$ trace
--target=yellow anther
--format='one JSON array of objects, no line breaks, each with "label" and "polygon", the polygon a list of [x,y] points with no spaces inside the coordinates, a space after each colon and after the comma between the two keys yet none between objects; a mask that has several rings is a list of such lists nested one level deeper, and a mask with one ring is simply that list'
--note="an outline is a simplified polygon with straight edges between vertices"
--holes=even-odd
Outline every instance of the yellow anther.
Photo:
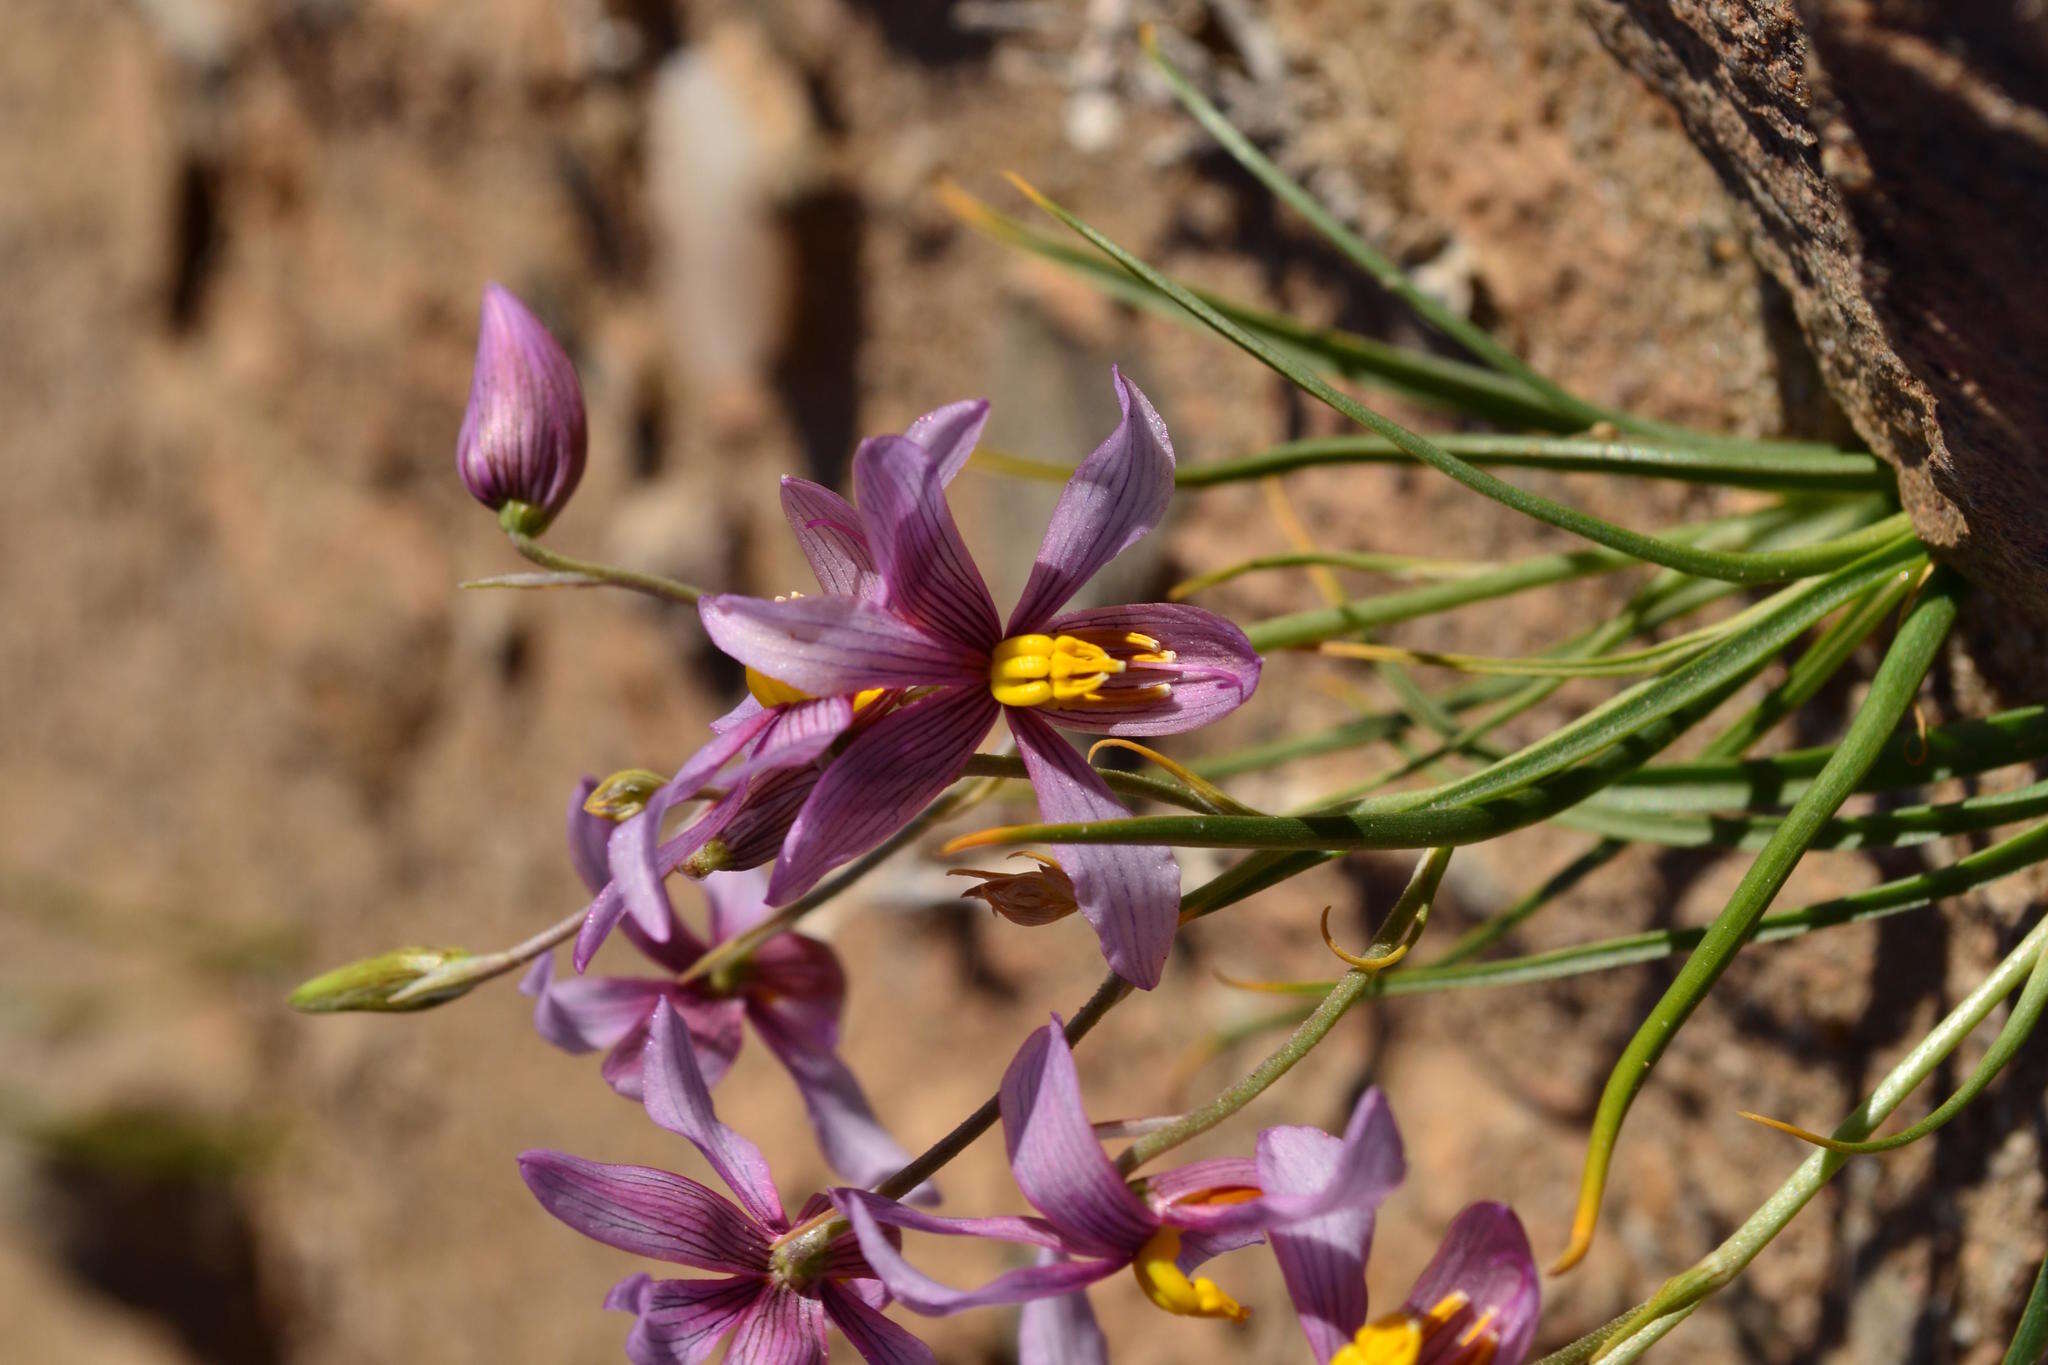
[{"label": "yellow anther", "polygon": [[1126,643],[1134,646],[1141,650],[1156,651],[1160,649],[1160,643],[1157,639],[1138,632],[1128,632],[1124,638]]},{"label": "yellow anther", "polygon": [[1330,1365],[1414,1365],[1425,1339],[1422,1321],[1404,1313],[1379,1319],[1360,1328],[1351,1343],[1332,1356]]},{"label": "yellow anther", "polygon": [[[1004,639],[991,652],[988,677],[992,695],[1005,706],[1034,707],[1057,701],[1099,703],[1107,700],[1101,690],[1111,677],[1124,672],[1129,665],[1096,642],[1071,635],[1028,634]],[[1165,684],[1152,684],[1145,695],[1163,694],[1167,689]],[[1131,640],[1157,645],[1149,636],[1131,636]],[[1170,655],[1151,657],[1150,662],[1170,662]]]},{"label": "yellow anther", "polygon": [[[746,667],[745,678],[749,692],[761,705],[770,707],[794,704],[814,699],[809,695],[788,684],[768,676],[751,667]],[[888,690],[883,688],[871,688],[855,694],[852,701],[853,708],[857,712],[867,707]]]},{"label": "yellow anther", "polygon": [[1142,1247],[1132,1262],[1133,1272],[1142,1290],[1160,1308],[1175,1315],[1244,1322],[1250,1314],[1207,1278],[1190,1279],[1175,1264],[1180,1250],[1180,1234],[1175,1228],[1161,1227]]},{"label": "yellow anther", "polygon": [[[1382,1317],[1360,1328],[1351,1343],[1333,1356],[1329,1365],[1414,1365],[1424,1347],[1442,1335],[1465,1314],[1472,1300],[1464,1291],[1451,1291],[1420,1316],[1406,1310]],[[1437,1349],[1431,1359],[1439,1365],[1489,1365],[1497,1351],[1498,1337],[1490,1328],[1498,1310],[1489,1308],[1467,1327],[1448,1354]]]},{"label": "yellow anther", "polygon": [[748,691],[761,705],[770,707],[793,704],[811,699],[809,695],[790,685],[768,676],[751,667],[746,667],[745,674]]}]

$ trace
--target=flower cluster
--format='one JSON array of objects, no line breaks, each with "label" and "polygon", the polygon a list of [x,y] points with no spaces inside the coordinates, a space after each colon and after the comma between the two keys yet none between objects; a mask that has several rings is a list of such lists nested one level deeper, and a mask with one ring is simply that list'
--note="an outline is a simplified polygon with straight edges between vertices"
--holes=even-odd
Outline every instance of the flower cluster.
[{"label": "flower cluster", "polygon": [[[574,928],[573,977],[538,955],[523,982],[540,1036],[569,1053],[602,1052],[602,1078],[698,1151],[730,1195],[677,1173],[532,1150],[519,1158],[523,1179],[546,1211],[615,1249],[704,1272],[697,1278],[625,1277],[605,1302],[634,1316],[625,1351],[635,1365],[728,1361],[817,1365],[835,1327],[866,1361],[908,1365],[936,1357],[884,1309],[934,1316],[1020,1304],[1019,1355],[1026,1365],[1094,1365],[1108,1354],[1084,1290],[1127,1269],[1144,1298],[1169,1314],[1241,1323],[1250,1312],[1201,1270],[1221,1255],[1263,1243],[1275,1258],[1318,1365],[1520,1365],[1531,1344],[1539,1294],[1527,1242],[1515,1214],[1497,1203],[1467,1207],[1399,1309],[1369,1318],[1364,1270],[1378,1208],[1406,1174],[1402,1144],[1383,1096],[1367,1090],[1340,1136],[1298,1125],[1265,1128],[1250,1157],[1210,1159],[1135,1177],[1105,1150],[1088,1116],[1067,1035],[1059,1018],[1030,1034],[1005,1071],[996,1101],[1012,1177],[1031,1214],[952,1218],[922,1210],[938,1192],[916,1178],[837,1050],[847,978],[831,948],[774,917],[832,870],[890,839],[958,777],[1001,716],[1047,820],[1097,820],[1125,813],[1104,780],[1059,731],[1146,737],[1192,729],[1231,712],[1256,689],[1262,661],[1235,625],[1199,608],[1167,604],[1069,609],[1090,578],[1160,521],[1173,486],[1174,453],[1164,424],[1142,391],[1113,371],[1122,419],[1065,486],[1019,602],[1001,619],[951,516],[945,489],[976,448],[988,404],[957,402],[858,449],[851,501],[806,480],[784,479],[781,503],[820,591],[774,599],[705,595],[699,609],[709,638],[745,668],[749,693],[672,777],[636,771],[578,785],[567,811],[570,858],[593,897]],[[464,479],[526,549],[572,490],[583,466],[583,409],[566,356],[525,309],[495,285],[486,295],[475,385],[458,449]],[[1166,847],[1081,846],[1025,872],[984,874],[974,894],[1017,925],[1048,924],[1079,910],[1124,981],[1148,989],[1159,983],[1179,920],[1179,867]],[[759,1148],[717,1119],[709,1091],[729,1072],[749,1028],[791,1075],[826,1163],[849,1184],[812,1196],[790,1216]],[[978,1238],[1025,1248],[1030,1259],[975,1288],[956,1288],[918,1268],[902,1248],[906,1234]],[[378,1008],[409,1008],[400,976],[430,983],[430,963],[341,982]],[[643,975],[584,975],[599,947],[616,930],[648,963]],[[685,871],[709,905],[701,935],[675,910],[667,881]],[[667,816],[702,803],[673,833]]]},{"label": "flower cluster", "polygon": [[[1037,1216],[940,1217],[860,1189],[836,1188],[788,1219],[757,1147],[717,1121],[682,1012],[664,1000],[647,1027],[640,1073],[647,1113],[694,1144],[738,1198],[738,1205],[686,1177],[647,1168],[603,1165],[554,1152],[528,1152],[520,1161],[528,1185],[547,1210],[580,1232],[622,1250],[711,1272],[717,1278],[663,1281],[636,1274],[613,1288],[606,1305],[636,1313],[627,1353],[636,1364],[701,1362],[730,1334],[733,1361],[823,1361],[828,1320],[870,1361],[931,1361],[926,1347],[878,1313],[892,1300],[925,1316],[1021,1302],[1020,1357],[1027,1365],[1091,1365],[1108,1357],[1083,1289],[1128,1267],[1148,1300],[1174,1315],[1244,1321],[1249,1312],[1198,1270],[1215,1257],[1264,1241],[1276,1258],[1316,1362],[1332,1365],[1520,1365],[1532,1340],[1538,1305],[1537,1273],[1519,1220],[1502,1204],[1476,1203],[1458,1215],[1431,1263],[1395,1312],[1370,1319],[1364,1273],[1379,1205],[1404,1177],[1402,1142],[1378,1090],[1363,1095],[1341,1137],[1303,1126],[1270,1127],[1260,1134],[1254,1158],[1208,1159],[1128,1182],[1100,1146],[1086,1112],[1073,1059],[1058,1020],[1032,1034],[1009,1065],[999,1094],[1002,1124],[1013,1177]],[[912,1266],[898,1246],[902,1231],[998,1240],[1034,1248],[1036,1260],[973,1290],[953,1289]],[[846,1231],[831,1232],[828,1207],[844,1216]]]}]

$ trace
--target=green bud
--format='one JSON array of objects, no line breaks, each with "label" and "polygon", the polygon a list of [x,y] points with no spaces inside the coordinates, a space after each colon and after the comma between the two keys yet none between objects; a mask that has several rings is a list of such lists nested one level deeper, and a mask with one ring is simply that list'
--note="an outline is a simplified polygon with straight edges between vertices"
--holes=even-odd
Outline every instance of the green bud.
[{"label": "green bud", "polygon": [[403,947],[339,967],[302,984],[288,997],[291,1008],[306,1013],[353,1012],[410,1012],[434,1007],[465,994],[473,982],[393,1004],[392,997],[435,971],[470,956],[465,951],[453,948]]},{"label": "green bud", "polygon": [[602,780],[585,800],[583,809],[591,815],[616,822],[627,820],[641,812],[650,798],[668,780],[659,774],[646,769],[629,769],[616,772]]}]

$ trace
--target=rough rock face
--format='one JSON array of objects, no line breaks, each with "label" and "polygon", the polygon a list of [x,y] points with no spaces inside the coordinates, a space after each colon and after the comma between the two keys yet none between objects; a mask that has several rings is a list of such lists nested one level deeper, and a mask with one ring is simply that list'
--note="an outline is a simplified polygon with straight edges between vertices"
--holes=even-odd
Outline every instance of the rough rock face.
[{"label": "rough rock face", "polygon": [[2038,617],[2048,614],[2048,464],[2037,445],[2048,416],[2048,286],[2039,269],[2040,225],[2048,208],[2048,19],[2033,7],[1968,0],[1952,4],[1850,0],[1580,0],[1608,48],[1668,98],[1747,214],[1756,255],[1786,289],[1828,383],[1861,435],[1900,472],[1901,491],[1922,536],[1975,578]]}]

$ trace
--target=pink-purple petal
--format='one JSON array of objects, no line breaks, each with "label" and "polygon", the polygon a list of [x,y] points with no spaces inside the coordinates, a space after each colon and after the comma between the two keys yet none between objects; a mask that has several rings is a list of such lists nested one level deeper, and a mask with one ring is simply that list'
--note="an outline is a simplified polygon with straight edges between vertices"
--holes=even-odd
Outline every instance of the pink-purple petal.
[{"label": "pink-purple petal", "polygon": [[1009,1064],[998,1092],[1008,1158],[1020,1191],[1078,1254],[1129,1260],[1158,1227],[1158,1219],[1131,1191],[1102,1149],[1086,1113],[1074,1061],[1058,1018],[1032,1033]]},{"label": "pink-purple petal", "polygon": [[820,1365],[826,1360],[826,1318],[823,1303],[772,1283],[741,1318],[730,1343],[727,1360],[735,1365]]},{"label": "pink-purple petal", "polygon": [[556,981],[552,954],[539,958],[520,984],[519,991],[535,1000],[534,1025],[543,1040],[573,1055],[613,1046],[647,1018],[668,987],[666,982],[648,978],[577,978]]},{"label": "pink-purple petal", "polygon": [[853,506],[836,493],[809,480],[785,476],[781,484],[781,508],[824,593],[868,599],[879,598],[881,584],[860,518]]},{"label": "pink-purple petal", "polygon": [[[819,1047],[800,1029],[791,1029],[772,1007],[755,1007],[750,1014],[763,1043],[776,1055],[797,1086],[818,1144],[829,1166],[844,1179],[863,1185],[876,1184],[908,1164],[910,1157],[880,1123],[856,1078],[834,1050]],[[935,1199],[936,1193],[927,1182],[911,1198]]]},{"label": "pink-purple petal", "polygon": [[1199,1160],[1147,1176],[1144,1183],[1145,1198],[1155,1210],[1163,1210],[1197,1195],[1220,1190],[1259,1190],[1262,1184],[1255,1160],[1242,1157],[1222,1157]]},{"label": "pink-purple petal", "polygon": [[[1270,1129],[1261,1135],[1258,1161],[1262,1186],[1268,1191],[1257,1199],[1237,1203],[1210,1205],[1188,1202],[1163,1210],[1161,1218],[1170,1224],[1207,1235],[1261,1231],[1347,1207],[1376,1207],[1405,1176],[1405,1159],[1399,1135],[1382,1093],[1374,1087],[1360,1097],[1341,1139],[1331,1139],[1335,1147],[1320,1144],[1290,1145],[1283,1137],[1290,1129]],[[1291,1163],[1305,1151],[1325,1154],[1304,1171]],[[1281,1192],[1281,1186],[1298,1186],[1301,1192]]]},{"label": "pink-purple petal", "polygon": [[799,597],[778,601],[727,594],[701,598],[698,609],[707,633],[722,652],[762,674],[813,696],[852,694],[868,689],[940,685],[982,679],[986,660],[972,649],[872,604],[848,597]]},{"label": "pink-purple petal", "polygon": [[[1108,1345],[1084,1290],[1026,1302],[1020,1313],[1018,1336],[1018,1365],[1108,1365]],[[1037,1263],[1048,1264],[1061,1260],[1058,1252],[1041,1251]]]},{"label": "pink-purple petal", "polygon": [[656,1124],[690,1140],[752,1216],[774,1233],[787,1229],[786,1218],[766,1160],[752,1142],[719,1121],[693,1052],[685,1023],[672,1006],[664,1004],[652,1018],[646,1050],[642,1084],[646,1111]]},{"label": "pink-purple petal", "polygon": [[[1318,1365],[1324,1365],[1348,1343],[1369,1314],[1365,1270],[1377,1212],[1371,1203],[1358,1203],[1267,1231],[1267,1236],[1301,1325]],[[1261,1156],[1267,1160],[1271,1192],[1283,1195],[1308,1195],[1327,1184],[1340,1159],[1341,1139],[1306,1126],[1267,1129],[1260,1139]]]},{"label": "pink-purple petal", "polygon": [[[681,1011],[688,1026],[692,1049],[706,1087],[716,1086],[732,1068],[744,1041],[744,1002],[737,1000],[703,999],[672,988],[663,996]],[[645,1050],[655,1010],[652,1006],[634,1028],[614,1045],[600,1068],[606,1083],[623,1097],[644,1103]]]},{"label": "pink-purple petal", "polygon": [[[1151,989],[1160,981],[1179,921],[1180,871],[1171,851],[1161,845],[1069,845],[1060,850],[1060,863],[1073,882],[1078,907],[1097,934],[1107,963],[1123,978],[1141,989]],[[1083,757],[1034,712],[1012,708],[1007,715],[1043,817],[1054,823],[1123,818],[1129,814]]]},{"label": "pink-purple petal", "polygon": [[605,849],[612,826],[609,822],[591,814],[584,808],[584,803],[596,787],[596,779],[586,776],[573,791],[566,814],[567,833],[572,865],[588,890],[595,896],[611,878]]},{"label": "pink-purple petal", "polygon": [[[1059,615],[1044,627],[1047,633],[1143,634],[1176,653],[1175,663],[1154,668],[1136,664],[1102,689],[1108,705],[1067,707],[1050,704],[1036,709],[1039,715],[1066,729],[1126,736],[1163,735],[1187,731],[1219,720],[1249,699],[1259,683],[1263,662],[1241,630],[1223,617],[1196,606],[1172,603],[1147,603],[1096,608]],[[1166,681],[1170,690],[1159,698],[1117,705],[1118,691],[1132,692],[1154,681]]]},{"label": "pink-purple petal", "polygon": [[[1116,1272],[1129,1262],[1129,1255],[1074,1261],[1058,1260],[1004,1272],[978,1289],[962,1290],[943,1284],[911,1266],[884,1231],[880,1216],[887,1216],[895,1226],[915,1226],[902,1216],[910,1212],[864,1191],[836,1190],[833,1197],[850,1224],[866,1261],[899,1303],[926,1316],[944,1316],[973,1308],[1016,1303],[1071,1293]],[[932,1219],[926,1225],[954,1225],[998,1221]],[[1000,1220],[1021,1223],[1027,1220]]]},{"label": "pink-purple petal", "polygon": [[762,1296],[772,1291],[765,1280],[758,1278],[662,1280],[634,1290],[620,1302],[615,1302],[631,1280],[616,1287],[606,1305],[636,1312],[637,1320],[627,1339],[626,1354],[632,1365],[701,1365],[716,1353],[723,1339]]},{"label": "pink-purple petal", "polygon": [[519,1158],[521,1174],[532,1193],[550,1214],[585,1236],[629,1253],[720,1273],[759,1274],[768,1266],[769,1243],[757,1223],[715,1191],[683,1176],[646,1167],[597,1163],[554,1151],[528,1151]]},{"label": "pink-purple petal", "polygon": [[1110,436],[1076,468],[1056,505],[1026,586],[1010,617],[1005,633],[1013,635],[1037,630],[1111,560],[1150,531],[1164,514],[1173,489],[1174,455],[1165,424],[1141,391],[1113,368],[1112,377],[1123,416]]},{"label": "pink-purple petal", "polygon": [[986,585],[956,526],[945,498],[942,474],[922,445],[901,437],[880,437],[864,442],[853,460],[856,497],[883,582],[888,610],[972,655],[981,655],[999,639],[999,619]]},{"label": "pink-purple petal", "polygon": [[840,1187],[831,1191],[830,1202],[844,1214],[851,1203],[860,1205],[872,1221],[884,1227],[949,1236],[968,1236],[1051,1249],[1062,1249],[1068,1244],[1062,1234],[1044,1219],[1030,1216],[953,1217],[931,1213],[862,1189]]},{"label": "pink-purple petal", "polygon": [[1468,1312],[1474,1321],[1490,1309],[1495,1312],[1487,1327],[1499,1337],[1494,1365],[1521,1365],[1531,1346],[1540,1310],[1540,1279],[1521,1220],[1504,1204],[1481,1201],[1465,1207],[1451,1223],[1438,1250],[1409,1293],[1405,1305],[1411,1312],[1424,1313],[1455,1290],[1469,1296]]},{"label": "pink-purple petal", "polygon": [[709,939],[714,944],[723,943],[755,927],[770,914],[766,899],[768,875],[756,867],[744,870],[714,873],[702,878],[698,884],[709,906]]},{"label": "pink-purple petal", "polygon": [[822,757],[853,720],[852,700],[845,696],[825,696],[773,708],[775,714],[739,762],[722,780],[730,787],[739,788],[769,772],[806,767]]},{"label": "pink-purple petal", "polygon": [[920,416],[904,431],[904,437],[925,449],[932,461],[942,484],[949,484],[966,464],[978,442],[987,421],[990,405],[986,399],[970,399],[951,403]]},{"label": "pink-purple petal", "polygon": [[[606,852],[612,879],[591,906],[572,955],[577,972],[583,971],[596,950],[624,914],[630,913],[652,940],[662,941],[676,920],[662,883],[675,861],[662,865],[664,853],[679,861],[696,848],[687,835],[671,841],[673,849],[659,843],[659,830],[669,807],[691,797],[775,720],[775,712],[766,707],[718,733],[686,761],[671,780],[651,794],[643,810],[614,828]],[[706,821],[693,826],[694,839],[706,837]],[[728,796],[725,804],[738,800],[737,792]]]},{"label": "pink-purple petal", "polygon": [[820,1285],[820,1296],[825,1312],[864,1361],[872,1365],[937,1365],[933,1352],[907,1330],[887,1318],[838,1283],[828,1280]]},{"label": "pink-purple petal", "polygon": [[922,697],[860,730],[826,770],[790,828],[771,882],[769,901],[780,906],[805,892],[830,870],[875,846],[909,821],[959,775],[992,724],[999,707],[979,679],[975,685],[948,689]]}]

